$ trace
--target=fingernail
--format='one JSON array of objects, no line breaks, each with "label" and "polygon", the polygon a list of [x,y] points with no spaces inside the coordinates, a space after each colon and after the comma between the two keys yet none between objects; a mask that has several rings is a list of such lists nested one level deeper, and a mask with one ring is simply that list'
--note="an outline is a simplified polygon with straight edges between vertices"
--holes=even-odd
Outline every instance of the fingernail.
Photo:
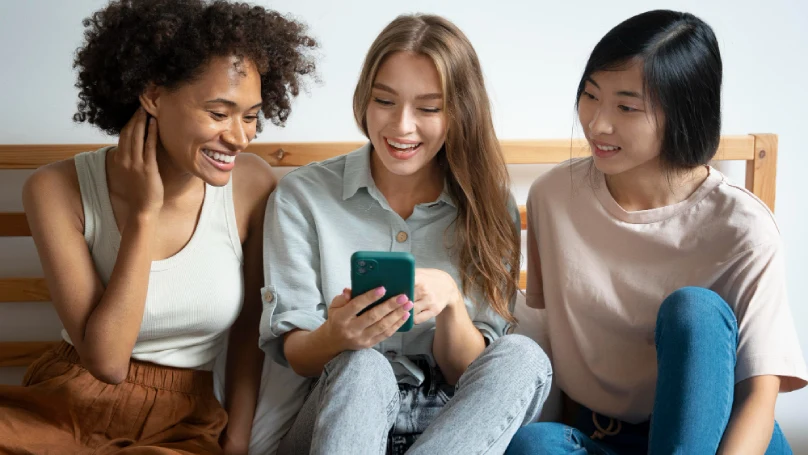
[{"label": "fingernail", "polygon": [[408,302],[408,297],[405,295],[399,295],[396,300],[397,303],[399,304],[403,304]]},{"label": "fingernail", "polygon": [[384,287],[383,286],[378,288],[375,291],[375,295],[380,297],[384,295],[386,291]]},{"label": "fingernail", "polygon": [[409,319],[410,315],[411,314],[407,313],[403,315],[402,320],[403,320],[407,321],[405,320]]},{"label": "fingernail", "polygon": [[412,308],[413,308],[414,304],[413,302],[407,302],[403,307],[404,309],[408,311]]}]

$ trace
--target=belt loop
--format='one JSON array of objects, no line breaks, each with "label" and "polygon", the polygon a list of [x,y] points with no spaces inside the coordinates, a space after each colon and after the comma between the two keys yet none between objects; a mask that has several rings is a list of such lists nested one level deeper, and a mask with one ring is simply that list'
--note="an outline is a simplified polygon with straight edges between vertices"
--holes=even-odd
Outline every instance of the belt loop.
[{"label": "belt loop", "polygon": [[437,365],[433,366],[428,360],[427,358],[424,358],[424,363],[426,367],[427,376],[425,380],[427,381],[427,395],[429,398],[433,398],[437,395],[438,383],[438,378],[441,374],[439,370]]}]

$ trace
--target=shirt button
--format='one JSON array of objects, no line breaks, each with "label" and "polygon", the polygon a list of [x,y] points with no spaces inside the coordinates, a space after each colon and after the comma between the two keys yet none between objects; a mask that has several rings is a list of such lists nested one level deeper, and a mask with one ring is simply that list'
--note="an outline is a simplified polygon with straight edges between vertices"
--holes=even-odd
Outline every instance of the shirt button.
[{"label": "shirt button", "polygon": [[402,231],[400,231],[396,236],[396,240],[400,243],[406,242],[408,238],[408,234],[406,232]]},{"label": "shirt button", "polygon": [[274,300],[274,296],[272,292],[267,290],[267,291],[264,292],[263,296],[264,300],[266,303],[270,303]]}]

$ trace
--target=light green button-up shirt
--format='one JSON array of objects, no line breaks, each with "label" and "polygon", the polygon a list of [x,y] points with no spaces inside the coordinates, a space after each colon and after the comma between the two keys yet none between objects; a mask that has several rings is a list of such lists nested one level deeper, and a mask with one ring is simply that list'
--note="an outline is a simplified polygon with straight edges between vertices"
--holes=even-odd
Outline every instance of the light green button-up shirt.
[{"label": "light green button-up shirt", "polygon": [[[369,144],[349,154],[299,168],[286,175],[269,199],[264,226],[264,257],[265,286],[262,290],[263,308],[260,324],[260,346],[281,364],[288,365],[283,353],[283,334],[294,329],[313,331],[326,321],[329,302],[350,285],[350,257],[356,250],[409,252],[415,257],[416,267],[440,269],[450,274],[460,286],[460,275],[446,245],[452,245],[457,208],[445,190],[435,202],[418,204],[410,217],[406,220],[393,211],[373,180],[370,168],[371,145]],[[424,379],[424,372],[410,360],[420,356],[435,365],[432,350],[436,322],[434,318],[415,326],[409,331],[395,334],[374,347],[390,360],[399,382],[420,385]],[[486,305],[476,306],[467,296],[466,305],[472,321],[489,343],[506,333],[508,323]],[[519,229],[519,212],[511,197],[509,204],[516,229]]]}]

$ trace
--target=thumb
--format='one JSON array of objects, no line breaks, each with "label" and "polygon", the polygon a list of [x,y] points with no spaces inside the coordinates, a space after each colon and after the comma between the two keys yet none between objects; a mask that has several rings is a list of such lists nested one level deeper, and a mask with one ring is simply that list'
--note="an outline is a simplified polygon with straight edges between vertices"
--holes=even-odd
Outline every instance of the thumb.
[{"label": "thumb", "polygon": [[349,288],[345,288],[342,294],[338,295],[332,300],[331,307],[334,308],[339,308],[344,306],[348,304],[351,299],[351,291]]}]

